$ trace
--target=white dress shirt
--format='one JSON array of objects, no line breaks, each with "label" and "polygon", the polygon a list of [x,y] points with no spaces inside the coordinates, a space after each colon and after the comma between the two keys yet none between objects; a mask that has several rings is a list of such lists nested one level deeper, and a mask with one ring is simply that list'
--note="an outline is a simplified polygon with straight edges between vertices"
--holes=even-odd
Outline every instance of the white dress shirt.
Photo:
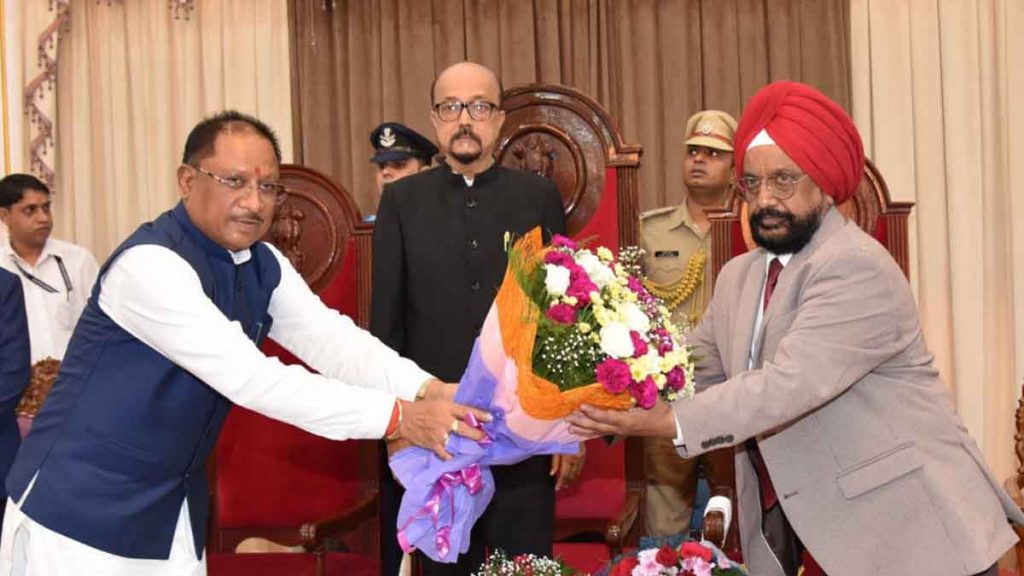
[{"label": "white dress shirt", "polygon": [[[760,331],[763,323],[764,311],[763,304],[767,281],[767,272],[773,259],[778,258],[784,269],[792,258],[792,253],[777,255],[767,251],[765,261],[765,277],[760,294],[758,310],[755,318],[753,335],[750,347],[750,356],[748,360],[748,369],[752,369],[757,356],[760,343]],[[727,534],[731,523],[732,508],[730,498],[723,496],[717,495],[711,497],[706,505],[704,514],[714,511],[721,512],[724,517],[724,529],[723,533]],[[676,422],[677,434],[674,443],[678,446],[685,445],[680,424],[677,418]]]},{"label": "white dress shirt", "polygon": [[762,325],[765,311],[763,305],[764,297],[767,281],[767,274],[770,264],[773,259],[777,258],[784,269],[787,266],[793,255],[792,253],[777,255],[767,251],[765,261],[765,280],[762,285],[761,295],[758,302],[762,304],[758,307],[758,311],[755,320],[753,334],[750,346],[750,356],[748,359],[748,369],[752,369],[759,352],[760,340],[760,332]]},{"label": "white dress shirt", "polygon": [[[88,249],[71,243],[51,238],[46,243],[39,258],[34,266],[29,264],[16,253],[7,242],[0,245],[0,266],[21,278],[24,295],[30,338],[31,359],[33,363],[49,357],[59,360],[63,359],[70,337],[91,293],[98,270],[97,262]],[[50,291],[30,279],[30,276],[54,290]],[[62,273],[61,263],[66,274]]]},{"label": "white dress shirt", "polygon": [[[263,353],[247,338],[238,322],[229,320],[204,293],[198,276],[186,261],[169,249],[154,245],[139,245],[124,251],[103,275],[99,306],[119,326],[201,380],[236,404],[331,439],[380,438],[385,434],[396,397],[412,400],[423,382],[433,377],[354,324],[350,319],[326,307],[275,247],[269,246],[281,266],[281,281],[271,296],[269,312],[274,321],[269,336],[323,375],[312,374],[299,365],[287,366]],[[201,576],[206,573],[205,560],[197,560],[188,519],[187,503],[183,500],[168,561],[139,560],[112,555],[57,534],[25,517],[9,499],[0,548],[0,572],[6,576],[10,568],[25,560],[29,575],[60,576],[67,574],[100,574],[112,576]],[[237,265],[250,259],[249,250],[231,254]]]}]

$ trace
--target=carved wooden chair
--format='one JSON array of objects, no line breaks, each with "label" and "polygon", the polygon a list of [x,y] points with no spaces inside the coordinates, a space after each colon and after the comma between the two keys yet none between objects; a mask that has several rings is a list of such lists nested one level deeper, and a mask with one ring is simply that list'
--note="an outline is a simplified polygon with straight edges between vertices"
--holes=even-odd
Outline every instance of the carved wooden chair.
[{"label": "carved wooden chair", "polygon": [[[837,207],[840,211],[886,247],[905,274],[909,277],[907,222],[913,203],[892,201],[883,178],[872,162],[867,161],[860,187],[852,198]],[[712,242],[711,286],[728,260],[755,248],[748,224],[748,205],[741,199],[735,196],[730,206],[710,213]],[[705,473],[713,495],[728,496],[732,502],[734,520],[736,516],[734,449],[723,449],[710,453],[705,460]],[[741,556],[737,522],[731,522],[728,534],[724,533],[724,516],[719,512],[711,512],[705,515],[703,529],[705,538],[720,545],[724,551],[737,558]]]},{"label": "carved wooden chair", "polygon": [[48,357],[33,363],[31,370],[30,381],[16,409],[18,428],[22,439],[27,435],[35,418],[52,388],[60,369],[61,361]]},{"label": "carved wooden chair", "polygon": [[[379,573],[378,466],[377,441],[330,441],[236,406],[228,417],[210,465],[212,499],[208,565],[211,576],[256,575],[262,574],[375,575]],[[369,308],[370,228],[362,224],[362,217],[348,193],[318,172],[301,166],[283,165],[280,177],[290,192],[265,239],[275,244],[328,306],[347,314],[363,326],[367,325]],[[293,548],[307,552],[236,553],[240,543],[275,543],[274,549]],[[290,364],[298,361],[275,343],[268,341],[264,350]]]},{"label": "carved wooden chair", "polygon": [[[1005,490],[1019,507],[1024,511],[1024,381],[1022,381],[1022,394],[1015,412],[1015,451],[1018,465],[1016,473],[1007,479],[1004,484]],[[1017,534],[1019,540],[1015,545],[1015,561],[1016,574],[1024,576],[1024,526],[1013,523],[1013,527]]]},{"label": "carved wooden chair", "polygon": [[[582,93],[567,87],[537,84],[509,89],[502,95],[506,117],[496,155],[500,163],[508,167],[530,171],[554,180],[562,196],[570,234],[578,238],[592,238],[595,244],[615,249],[637,244],[637,172],[641,150],[640,146],[625,144],[615,123],[598,103]],[[632,438],[609,446],[599,439],[588,442],[586,462],[580,477],[573,486],[559,493],[556,500],[555,553],[577,570],[596,570],[625,547],[637,545],[642,521],[645,483],[642,439]]]}]

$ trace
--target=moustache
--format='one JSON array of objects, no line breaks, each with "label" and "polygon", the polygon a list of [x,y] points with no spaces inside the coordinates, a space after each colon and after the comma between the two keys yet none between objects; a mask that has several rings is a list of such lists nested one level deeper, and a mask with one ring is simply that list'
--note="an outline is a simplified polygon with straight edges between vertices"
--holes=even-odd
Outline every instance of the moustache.
[{"label": "moustache", "polygon": [[246,222],[255,222],[259,224],[264,224],[264,218],[258,214],[254,213],[249,213],[247,214],[239,215],[234,217],[233,220],[237,221]]},{"label": "moustache", "polygon": [[468,138],[480,145],[482,145],[482,141],[477,135],[473,133],[471,127],[465,124],[460,126],[457,132],[452,135],[449,141],[450,146],[454,144],[457,139],[464,138]]},{"label": "moustache", "polygon": [[762,226],[765,219],[771,217],[785,222],[788,224],[792,224],[794,220],[794,216],[790,213],[781,211],[771,207],[766,207],[758,210],[751,214],[749,219],[752,226]]}]

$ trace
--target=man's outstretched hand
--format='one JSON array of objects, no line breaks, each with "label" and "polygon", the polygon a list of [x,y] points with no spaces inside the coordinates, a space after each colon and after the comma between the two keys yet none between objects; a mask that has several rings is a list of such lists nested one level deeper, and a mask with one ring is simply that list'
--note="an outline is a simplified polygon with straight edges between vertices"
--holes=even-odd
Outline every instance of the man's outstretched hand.
[{"label": "man's outstretched hand", "polygon": [[634,408],[624,411],[598,408],[590,405],[583,405],[565,419],[571,424],[569,431],[587,438],[611,435],[675,438],[677,434],[675,416],[670,406],[660,397],[654,407],[649,410]]}]

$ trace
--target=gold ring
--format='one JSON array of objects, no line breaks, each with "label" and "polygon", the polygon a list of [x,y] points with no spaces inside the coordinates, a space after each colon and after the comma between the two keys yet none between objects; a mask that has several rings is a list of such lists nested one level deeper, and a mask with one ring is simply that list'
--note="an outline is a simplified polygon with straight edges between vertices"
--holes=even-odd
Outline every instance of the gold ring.
[{"label": "gold ring", "polygon": [[453,433],[457,433],[458,431],[459,420],[458,419],[454,419],[450,427],[450,431]]}]

